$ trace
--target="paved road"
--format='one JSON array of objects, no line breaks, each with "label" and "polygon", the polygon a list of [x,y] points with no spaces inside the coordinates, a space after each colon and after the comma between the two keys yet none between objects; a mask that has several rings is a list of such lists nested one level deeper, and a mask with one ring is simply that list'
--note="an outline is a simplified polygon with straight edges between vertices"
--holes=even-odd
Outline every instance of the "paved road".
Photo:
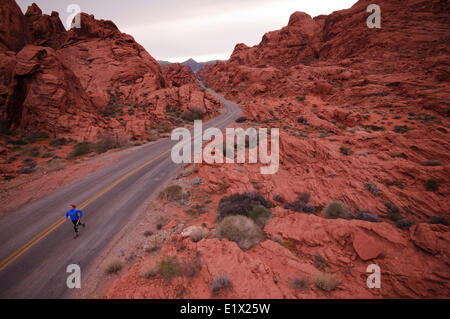
[{"label": "paved road", "polygon": [[[66,267],[70,264],[77,264],[85,270],[112,238],[122,228],[149,196],[159,189],[160,185],[178,174],[182,166],[173,163],[170,157],[170,148],[177,143],[169,138],[138,148],[127,157],[59,190],[0,219],[0,298],[61,298],[68,290],[66,283],[67,276]],[[210,127],[223,128],[240,116],[241,111],[238,106],[216,94],[213,90],[207,90],[218,97],[226,110],[223,114],[203,124],[203,129]],[[79,238],[73,239],[72,224],[61,219],[67,209],[69,202],[83,203],[84,220],[87,225],[86,229],[81,229]]]}]

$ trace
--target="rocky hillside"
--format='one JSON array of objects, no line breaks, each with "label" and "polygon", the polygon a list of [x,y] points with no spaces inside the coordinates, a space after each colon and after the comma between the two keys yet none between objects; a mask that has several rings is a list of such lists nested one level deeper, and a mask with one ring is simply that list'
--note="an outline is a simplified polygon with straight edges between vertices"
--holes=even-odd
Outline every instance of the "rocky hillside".
[{"label": "rocky hillside", "polygon": [[122,33],[113,22],[95,19],[92,15],[81,13],[81,27],[66,31],[56,11],[46,16],[35,3],[23,14],[14,0],[4,0],[0,9],[0,153],[2,161],[0,172],[11,179],[20,171],[31,171],[20,169],[21,161],[32,155],[37,163],[41,162],[39,156],[45,153],[49,157],[56,152],[53,144],[60,144],[59,139],[73,143],[74,156],[88,152],[83,145],[76,145],[77,142],[95,142],[107,139],[107,144],[101,150],[126,144],[130,141],[154,140],[168,133],[173,127],[188,124],[192,121],[192,116],[207,118],[217,115],[220,107],[218,100],[201,89],[193,72],[188,68],[175,64],[162,68],[151,55],[129,35]]},{"label": "rocky hillside", "polygon": [[[68,137],[80,140],[94,140],[101,134],[123,135],[128,138],[139,139],[149,137],[149,131],[159,123],[166,122],[171,125],[166,116],[166,108],[183,112],[195,106],[203,109],[207,116],[213,116],[220,105],[216,100],[203,94],[193,75],[185,75],[189,70],[173,67],[169,77],[152,56],[129,35],[120,32],[113,22],[95,19],[93,15],[81,14],[81,28],[66,31],[56,12],[46,16],[34,3],[23,16],[15,1],[9,0],[1,8],[2,22],[0,29],[1,60],[0,73],[0,112],[3,127],[12,131],[17,130],[37,131],[48,134],[52,137]],[[178,75],[173,74],[175,69],[185,73]]]},{"label": "rocky hillside", "polygon": [[[351,8],[313,19],[305,13],[295,12],[284,29],[265,34],[260,44],[252,48],[238,43],[229,61],[205,67],[199,73],[207,84],[243,106],[245,116],[234,126],[245,127],[280,127],[280,170],[274,175],[260,175],[260,164],[236,164],[200,165],[187,168],[173,186],[162,193],[157,205],[150,206],[148,215],[161,214],[161,218],[145,225],[150,234],[137,243],[123,262],[128,264],[106,293],[109,298],[147,297],[152,298],[361,298],[450,298],[449,176],[450,140],[449,104],[450,96],[449,60],[450,9],[448,1],[407,0],[403,1],[379,1],[382,17],[382,29],[368,29],[366,23],[368,1],[360,1]],[[367,266],[377,264],[381,271],[381,289],[369,289],[365,283],[368,277]]]}]

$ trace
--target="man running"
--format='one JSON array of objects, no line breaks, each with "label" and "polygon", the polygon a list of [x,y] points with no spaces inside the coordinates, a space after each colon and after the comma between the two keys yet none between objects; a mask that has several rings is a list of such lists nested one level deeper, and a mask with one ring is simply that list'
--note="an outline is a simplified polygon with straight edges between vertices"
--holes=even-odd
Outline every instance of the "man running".
[{"label": "man running", "polygon": [[75,235],[74,238],[77,238],[78,236],[78,226],[81,225],[85,228],[85,224],[80,222],[83,214],[81,210],[77,209],[76,210],[76,205],[72,204],[71,203],[70,208],[66,213],[66,219],[67,221],[69,216],[74,226]]}]

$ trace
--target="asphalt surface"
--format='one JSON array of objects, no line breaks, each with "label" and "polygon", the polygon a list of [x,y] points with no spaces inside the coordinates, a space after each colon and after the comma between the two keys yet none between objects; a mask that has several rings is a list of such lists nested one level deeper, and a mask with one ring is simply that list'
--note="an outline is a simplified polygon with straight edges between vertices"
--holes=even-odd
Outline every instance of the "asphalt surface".
[{"label": "asphalt surface", "polygon": [[[66,267],[70,264],[78,264],[82,271],[88,267],[117,233],[138,211],[147,198],[160,189],[160,185],[165,183],[180,172],[182,165],[173,163],[169,151],[177,142],[168,138],[138,148],[125,158],[55,192],[0,219],[0,298],[62,298],[70,291],[66,284],[67,276]],[[241,110],[237,105],[225,99],[213,91],[207,90],[219,98],[226,111],[219,116],[203,124],[203,130],[210,127],[224,128],[240,116]],[[83,220],[88,226],[84,229],[80,226],[80,237],[73,239],[73,226],[70,221],[61,223],[61,219],[72,202],[88,204],[83,209]]]}]

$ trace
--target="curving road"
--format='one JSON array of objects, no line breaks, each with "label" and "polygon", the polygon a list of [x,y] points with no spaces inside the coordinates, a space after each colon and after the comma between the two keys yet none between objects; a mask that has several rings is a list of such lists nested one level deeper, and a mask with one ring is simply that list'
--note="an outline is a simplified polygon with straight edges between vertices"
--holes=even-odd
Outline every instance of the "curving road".
[{"label": "curving road", "polygon": [[[174,177],[180,172],[181,166],[173,163],[170,157],[171,147],[177,143],[169,138],[137,148],[127,157],[59,190],[0,219],[0,298],[61,298],[69,290],[66,286],[67,273],[65,268],[70,264],[77,264],[85,270],[112,238],[131,218],[150,195],[159,190],[161,184]],[[241,110],[237,105],[225,99],[212,90],[206,89],[212,94],[219,98],[226,111],[219,116],[203,124],[203,130],[211,127],[224,128],[240,116]],[[69,202],[82,203],[78,205],[84,212],[83,218],[87,225],[86,230],[81,229],[81,235],[75,241],[71,223],[66,223],[62,217],[67,209]]]}]

